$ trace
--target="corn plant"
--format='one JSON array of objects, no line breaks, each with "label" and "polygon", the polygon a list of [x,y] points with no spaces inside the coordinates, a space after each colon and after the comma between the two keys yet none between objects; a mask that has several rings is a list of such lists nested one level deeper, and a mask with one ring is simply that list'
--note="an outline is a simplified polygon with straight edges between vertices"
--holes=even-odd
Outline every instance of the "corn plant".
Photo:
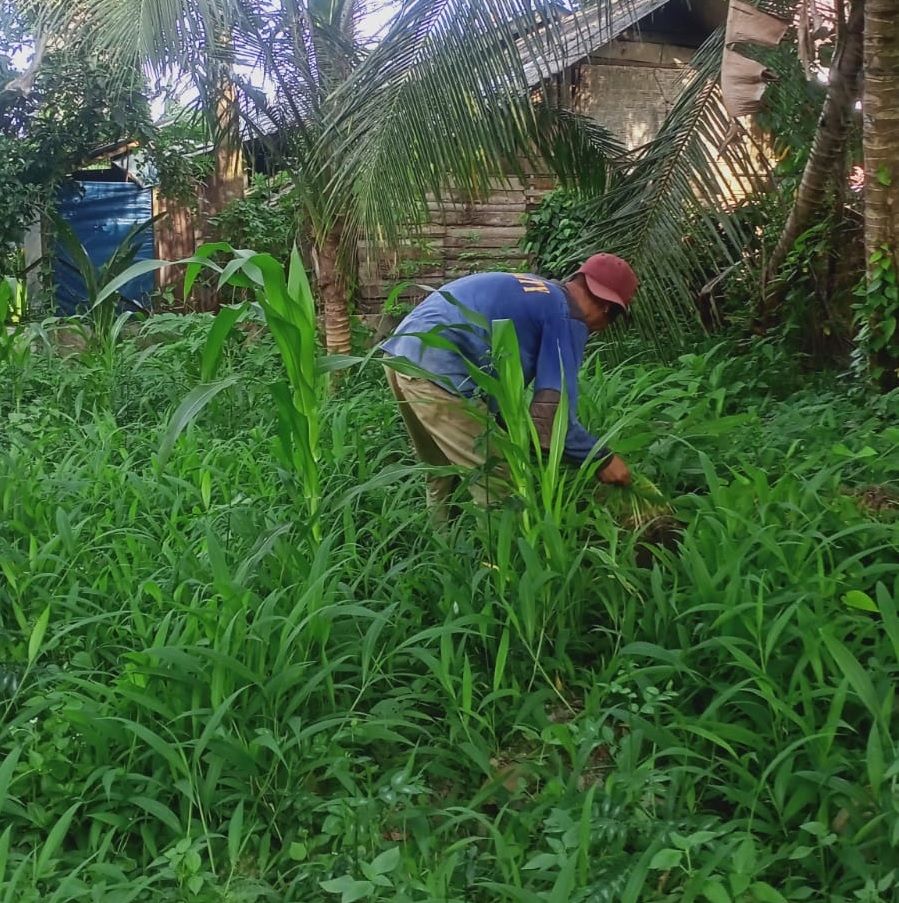
[{"label": "corn plant", "polygon": [[[320,518],[321,493],[319,468],[320,460],[320,403],[327,384],[326,373],[354,364],[354,358],[335,356],[318,356],[314,297],[298,250],[294,247],[286,276],[283,266],[270,255],[235,250],[226,244],[210,244],[200,248],[197,254],[198,260],[189,264],[185,280],[185,294],[189,292],[202,266],[211,267],[219,273],[218,288],[230,285],[253,290],[277,346],[288,380],[275,382],[270,389],[278,414],[278,437],[284,461],[300,478],[307,508],[310,531],[317,542],[322,538]],[[215,252],[233,253],[233,259],[223,267],[216,266],[210,259]]]}]

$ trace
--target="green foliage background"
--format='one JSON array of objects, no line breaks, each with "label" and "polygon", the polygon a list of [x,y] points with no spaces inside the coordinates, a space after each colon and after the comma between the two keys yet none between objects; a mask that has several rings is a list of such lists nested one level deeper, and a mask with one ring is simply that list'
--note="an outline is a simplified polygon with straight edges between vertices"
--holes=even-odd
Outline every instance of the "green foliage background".
[{"label": "green foliage background", "polygon": [[149,133],[149,107],[143,94],[131,87],[123,87],[121,74],[74,47],[48,53],[36,76],[33,89],[28,95],[6,91],[0,98],[0,248],[10,250],[21,242],[25,228],[38,212],[52,207],[58,186],[75,169],[84,164],[91,150],[126,137],[134,138]]},{"label": "green foliage background", "polygon": [[291,188],[289,180],[282,177],[268,178],[259,174],[254,180],[246,197],[232,202],[214,219],[214,226],[218,233],[228,237],[228,241],[235,247],[252,248],[261,253],[270,254],[283,263],[287,262],[299,232],[302,213],[296,194]]}]

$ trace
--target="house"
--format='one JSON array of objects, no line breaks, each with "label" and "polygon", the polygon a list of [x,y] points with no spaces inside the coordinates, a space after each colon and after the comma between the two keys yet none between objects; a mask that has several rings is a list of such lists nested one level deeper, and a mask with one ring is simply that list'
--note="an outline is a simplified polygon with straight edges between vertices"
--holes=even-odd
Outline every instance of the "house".
[{"label": "house", "polygon": [[[555,93],[556,99],[605,126],[631,150],[653,139],[677,98],[684,71],[703,42],[727,19],[727,0],[614,0],[610,15],[600,15],[595,8],[566,16],[560,37],[545,60],[526,62],[525,71],[535,89]],[[526,265],[526,257],[519,244],[524,235],[523,218],[555,184],[544,174],[531,174],[498,186],[491,196],[473,203],[460,196],[449,210],[432,204],[430,221],[404,254],[375,254],[367,247],[362,249],[358,308],[365,319],[376,323],[396,283],[408,278],[425,285],[436,285],[465,273],[492,268],[514,268]],[[421,297],[422,291],[410,288],[401,299],[408,303]]]},{"label": "house", "polygon": [[[73,173],[60,190],[57,201],[57,213],[71,228],[84,247],[90,260],[98,266],[107,261],[134,227],[146,222],[152,217],[154,173],[145,165],[135,142],[121,142],[96,149],[83,168]],[[58,244],[51,256],[55,299],[58,312],[67,315],[73,314],[84,301],[85,289],[81,275],[68,261],[68,255]],[[153,276],[148,274],[124,286],[121,294],[136,305],[142,305],[154,288]],[[140,236],[136,260],[152,259],[155,255],[154,227],[150,225]],[[43,246],[42,241],[36,248],[39,252]]]},{"label": "house", "polygon": [[[57,211],[83,245],[91,262],[98,268],[107,261],[134,227],[149,224],[139,234],[139,247],[135,260],[176,260],[191,256],[206,237],[208,218],[231,198],[242,195],[245,186],[247,163],[261,169],[271,162],[257,138],[250,136],[236,154],[222,153],[216,156],[216,167],[199,187],[195,202],[188,204],[170,201],[159,191],[157,170],[136,141],[126,140],[95,149],[80,169],[71,173],[57,195]],[[35,222],[24,240],[30,298],[40,297],[41,288],[37,262],[44,258],[51,264],[55,314],[74,315],[85,301],[83,277],[69,261],[67,252],[58,242],[48,254],[53,237],[47,223]],[[119,291],[135,307],[148,307],[153,292],[171,285],[177,294],[183,275],[177,267],[166,267],[136,278]],[[197,147],[193,154],[217,154],[212,145]],[[220,164],[223,157],[230,166],[223,177]]]},{"label": "house", "polygon": [[595,10],[573,14],[567,18],[559,45],[546,61],[526,65],[525,70],[531,84],[567,91],[572,109],[588,116],[607,128],[632,150],[653,138],[676,100],[683,73],[696,51],[717,27],[724,25],[727,14],[726,0],[615,0],[610,17],[601,15]]}]

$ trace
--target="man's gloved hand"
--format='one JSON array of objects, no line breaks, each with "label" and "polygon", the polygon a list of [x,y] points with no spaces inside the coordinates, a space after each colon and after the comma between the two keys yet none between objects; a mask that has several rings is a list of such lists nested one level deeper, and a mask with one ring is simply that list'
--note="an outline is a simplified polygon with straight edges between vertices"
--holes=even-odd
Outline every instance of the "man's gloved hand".
[{"label": "man's gloved hand", "polygon": [[598,477],[601,482],[606,484],[622,486],[629,486],[631,482],[631,475],[629,469],[621,457],[617,455],[613,455],[603,469],[599,471]]}]

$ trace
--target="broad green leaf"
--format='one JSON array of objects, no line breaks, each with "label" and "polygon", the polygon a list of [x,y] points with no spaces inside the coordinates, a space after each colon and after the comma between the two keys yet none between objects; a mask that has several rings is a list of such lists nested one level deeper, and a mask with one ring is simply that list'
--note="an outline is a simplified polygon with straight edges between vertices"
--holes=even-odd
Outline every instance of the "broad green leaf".
[{"label": "broad green leaf", "polygon": [[508,629],[504,629],[502,633],[497,651],[496,661],[494,666],[493,687],[494,692],[498,691],[503,682],[507,658],[509,653],[511,636]]},{"label": "broad green leaf", "polygon": [[899,601],[887,588],[883,583],[878,583],[876,591],[878,608],[881,614],[884,629],[890,641],[895,658],[895,664],[899,664]]},{"label": "broad green leaf", "polygon": [[801,845],[794,848],[791,852],[789,858],[791,860],[796,860],[803,859],[815,852],[815,848],[805,845]]},{"label": "broad green leaf", "polygon": [[[233,867],[237,864],[243,844],[244,807],[245,801],[241,798],[229,822],[227,840],[229,860]],[[291,853],[291,858],[294,858]],[[292,843],[291,852],[293,847]]]},{"label": "broad green leaf", "polygon": [[671,839],[675,847],[680,850],[690,850],[698,846],[705,844],[714,839],[719,835],[715,832],[709,831],[697,831],[685,836],[674,832]]},{"label": "broad green leaf", "polygon": [[221,360],[225,344],[235,325],[247,308],[245,304],[238,307],[224,307],[217,315],[210,330],[201,355],[201,380],[205,383],[210,383],[215,379]]},{"label": "broad green leaf", "polygon": [[51,607],[47,606],[36,621],[29,638],[28,649],[28,661],[29,665],[33,663],[37,657],[42,643],[48,627],[51,611]]},{"label": "broad green leaf", "polygon": [[865,459],[878,456],[876,450],[867,445],[858,451],[854,451],[841,442],[833,446],[833,452],[842,457],[857,459]]},{"label": "broad green leaf", "polygon": [[375,891],[375,885],[369,881],[358,881],[347,874],[339,878],[327,881],[320,881],[319,885],[328,893],[341,895],[341,903],[350,903],[370,896]]},{"label": "broad green leaf", "polygon": [[133,280],[147,273],[156,271],[170,265],[168,261],[158,260],[142,260],[129,267],[119,275],[108,282],[98,290],[93,307],[98,306],[118,292]]},{"label": "broad green leaf", "polygon": [[204,268],[208,268],[216,272],[220,272],[220,268],[209,259],[217,253],[234,253],[232,246],[225,242],[205,243],[197,249],[193,257],[178,261],[178,263],[186,265],[183,293],[186,299],[190,296],[193,286],[200,273]]},{"label": "broad green leaf", "polygon": [[310,320],[314,320],[315,304],[311,286],[309,282],[307,273],[297,246],[295,243],[291,251],[287,282],[288,295],[297,302],[303,311],[304,316]]},{"label": "broad green leaf", "polygon": [[393,872],[399,864],[401,856],[401,852],[399,847],[394,847],[381,853],[371,862],[370,867],[373,873],[377,875],[384,875]]},{"label": "broad green leaf", "polygon": [[878,612],[878,608],[874,601],[868,594],[858,590],[851,590],[844,594],[843,598],[843,602],[849,607],[869,612]]},{"label": "broad green leaf", "polygon": [[294,842],[290,844],[289,853],[290,858],[299,862],[305,861],[307,857],[308,853],[306,844],[301,842]]},{"label": "broad green leaf", "polygon": [[762,882],[754,882],[750,888],[751,892],[759,903],[788,903],[788,900],[782,894],[769,884]]},{"label": "broad green leaf", "polygon": [[167,742],[156,733],[144,725],[134,720],[123,718],[117,718],[124,728],[146,743],[161,759],[169,764],[173,775],[179,775],[188,776],[187,767],[182,758],[180,749]]},{"label": "broad green leaf", "polygon": [[461,700],[461,707],[463,711],[467,713],[472,712],[473,700],[473,675],[470,660],[467,653],[464,658],[462,673]]},{"label": "broad green leaf", "polygon": [[866,764],[868,777],[875,799],[879,795],[886,770],[886,762],[878,724],[875,720],[871,725],[866,748]]},{"label": "broad green leaf", "polygon": [[22,751],[22,747],[18,746],[14,746],[8,753],[0,766],[0,815],[2,813],[14,772]]},{"label": "broad green leaf", "polygon": [[110,342],[113,344],[117,343],[125,327],[134,317],[134,312],[130,311],[125,311],[118,315],[114,322],[110,332]]},{"label": "broad green leaf", "polygon": [[0,887],[9,886],[6,881],[6,872],[9,854],[11,833],[13,825],[9,825],[0,837]]},{"label": "broad green leaf", "polygon": [[9,316],[12,310],[13,291],[9,282],[9,277],[0,278],[0,323],[5,327]]},{"label": "broad green leaf", "polygon": [[653,857],[649,866],[651,870],[666,870],[674,868],[679,865],[683,857],[683,851],[670,848],[665,848],[657,852]]},{"label": "broad green leaf", "polygon": [[358,356],[330,354],[331,355],[323,355],[317,358],[316,367],[318,373],[323,374],[349,369],[357,366],[363,363],[366,359]]},{"label": "broad green leaf", "polygon": [[131,802],[152,816],[167,827],[175,835],[182,834],[184,829],[176,815],[169,807],[159,800],[144,796],[136,796],[131,798]]},{"label": "broad green leaf", "polygon": [[720,880],[710,879],[703,884],[701,893],[709,903],[732,903],[732,899]]},{"label": "broad green leaf", "polygon": [[189,392],[173,415],[164,435],[158,451],[158,461],[160,468],[165,466],[178,439],[183,432],[196,418],[211,401],[222,391],[236,384],[240,379],[239,374],[232,374],[212,384],[200,384]]},{"label": "broad green leaf", "polygon": [[880,325],[881,335],[881,340],[884,344],[889,343],[896,331],[897,325],[897,318],[893,316],[889,316],[884,318]]},{"label": "broad green leaf", "polygon": [[219,290],[228,285],[251,289],[253,288],[253,283],[240,271],[244,268],[246,260],[242,257],[235,257],[224,266],[219,276],[218,283]]},{"label": "broad green leaf", "polygon": [[62,813],[48,833],[47,837],[38,854],[35,866],[35,876],[39,878],[43,877],[47,868],[66,836],[75,813],[81,805],[81,802],[75,802],[66,811]]},{"label": "broad green leaf", "polygon": [[842,675],[848,679],[852,688],[875,719],[880,717],[880,704],[873,684],[869,675],[846,646],[833,636],[823,633],[823,639],[824,643],[837,665]]},{"label": "broad green leaf", "polygon": [[559,855],[550,853],[541,853],[531,858],[522,868],[525,870],[545,870],[558,868],[559,864]]},{"label": "broad green leaf", "polygon": [[757,857],[755,842],[753,836],[748,836],[738,846],[733,856],[733,867],[738,873],[745,874],[750,874],[754,870]]},{"label": "broad green leaf", "polygon": [[87,295],[86,300],[91,306],[95,306],[98,300],[97,269],[88,254],[84,246],[69,223],[59,215],[54,215],[52,219],[58,242],[64,250],[69,259],[67,261],[64,256],[60,255],[60,263],[76,270],[83,281]]}]

